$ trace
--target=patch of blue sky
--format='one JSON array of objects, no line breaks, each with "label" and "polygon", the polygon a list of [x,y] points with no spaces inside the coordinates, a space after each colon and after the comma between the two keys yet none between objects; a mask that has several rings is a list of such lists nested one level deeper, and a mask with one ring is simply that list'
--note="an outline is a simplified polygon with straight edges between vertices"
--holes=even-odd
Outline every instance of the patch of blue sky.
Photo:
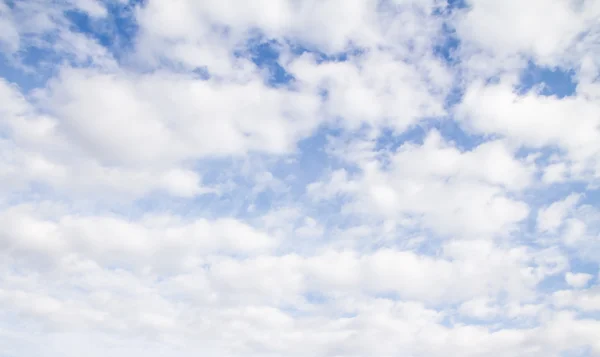
[{"label": "patch of blue sky", "polygon": [[87,12],[76,10],[69,10],[64,13],[66,18],[70,21],[70,25],[72,31],[78,32],[95,39],[98,43],[107,48],[108,48],[113,44],[116,39],[109,26],[109,22],[104,19],[100,19],[90,16]]},{"label": "patch of blue sky", "polygon": [[363,50],[349,46],[349,50],[331,54],[328,54],[318,50],[309,48],[295,42],[285,41],[283,43],[273,39],[267,39],[261,34],[255,34],[246,44],[246,48],[235,53],[236,56],[243,56],[247,55],[255,64],[259,68],[265,70],[267,74],[267,78],[266,82],[271,86],[278,87],[290,84],[294,81],[294,77],[291,73],[287,72],[280,62],[280,58],[281,50],[285,47],[295,56],[300,56],[307,53],[313,55],[317,63],[330,62],[341,62],[349,60],[350,58],[362,54]]},{"label": "patch of blue sky", "polygon": [[37,71],[31,71],[16,64],[14,59],[4,56],[0,56],[0,77],[9,82],[18,85],[22,91],[27,92],[34,88],[41,87],[47,80],[48,76],[43,76]]},{"label": "patch of blue sky", "polygon": [[313,304],[324,304],[331,300],[331,298],[327,296],[324,292],[320,291],[310,291],[306,293],[305,292],[304,297],[308,303]]},{"label": "patch of blue sky", "polygon": [[267,78],[266,82],[270,85],[276,87],[288,84],[293,81],[294,77],[282,67],[279,62],[281,45],[277,41],[273,40],[262,41],[259,39],[252,39],[247,45],[247,49],[249,53],[250,57],[257,67],[261,68],[267,72]]},{"label": "patch of blue sky", "polygon": [[145,196],[137,200],[133,204],[128,207],[123,207],[122,210],[127,212],[127,216],[132,219],[148,214],[172,213],[185,218],[194,218],[201,217],[209,219],[215,219],[225,217],[243,217],[249,202],[245,192],[238,190],[226,194],[206,193],[197,195],[192,198],[186,197],[174,197],[163,192],[156,192]]},{"label": "patch of blue sky", "polygon": [[57,68],[56,64],[66,60],[66,58],[52,49],[52,44],[56,38],[54,34],[45,35],[43,43],[38,46],[31,45],[20,49],[13,57],[2,57],[2,61],[0,67],[3,77],[19,85],[22,90],[27,91],[44,85],[48,79],[52,77],[56,72]]},{"label": "patch of blue sky", "polygon": [[418,124],[420,125],[414,125],[400,133],[399,133],[392,129],[388,128],[383,129],[377,139],[376,146],[376,150],[382,150],[394,152],[401,148],[403,146],[409,143],[414,144],[421,145],[427,134],[427,126]]},{"label": "patch of blue sky", "polygon": [[138,28],[133,16],[134,8],[142,1],[133,1],[126,3],[122,3],[118,1],[111,1],[106,3],[107,16],[100,18],[95,18],[82,11],[70,10],[65,12],[65,16],[70,22],[72,31],[78,32],[96,40],[100,44],[106,48],[118,60],[134,46],[134,39],[137,32]]},{"label": "patch of blue sky", "polygon": [[491,317],[483,317],[479,318],[465,315],[459,315],[457,314],[452,316],[452,317],[445,321],[445,326],[452,328],[458,325],[463,325],[483,327],[487,328],[491,333],[507,328],[516,328],[523,327],[520,323],[516,322],[509,321],[508,319],[498,319]]},{"label": "patch of blue sky", "polygon": [[16,2],[15,0],[4,0],[4,2],[12,11],[15,8]]},{"label": "patch of blue sky", "polygon": [[[214,216],[229,215],[246,218],[257,217],[272,209],[276,209],[278,205],[289,203],[298,203],[308,199],[306,195],[306,186],[322,178],[328,170],[344,167],[340,160],[332,156],[327,155],[325,151],[328,137],[336,134],[336,130],[321,128],[311,136],[300,141],[294,154],[281,157],[271,157],[267,155],[254,155],[251,162],[246,162],[242,159],[226,158],[205,159],[197,161],[193,168],[202,176],[203,185],[210,187],[218,186],[224,184],[228,186],[228,194],[222,195],[208,193],[189,200],[187,204],[175,205],[171,202],[167,203],[167,207],[179,207],[184,210],[192,210],[197,213],[200,212],[192,206],[204,207],[203,211]],[[260,171],[267,171],[272,175],[274,180],[279,181],[283,186],[272,188],[267,185],[258,192],[252,191],[261,184],[255,181],[253,177],[245,176],[242,171],[245,163]],[[154,195],[139,202],[145,209],[152,209],[148,204],[156,200],[159,196]],[[169,201],[168,197],[160,195],[160,199]],[[247,210],[251,205],[252,211]]]},{"label": "patch of blue sky", "polygon": [[[41,197],[50,199],[54,199],[59,202],[62,197],[61,197],[53,192],[47,185],[34,182],[23,186],[16,190],[16,189],[11,192],[4,193],[2,201],[0,203],[0,207],[9,207],[29,202],[34,202]],[[4,182],[10,184],[9,180]]]},{"label": "patch of blue sky", "polygon": [[193,70],[192,71],[196,79],[201,80],[207,80],[211,78],[210,72],[206,66],[201,66],[203,67],[198,67]]},{"label": "patch of blue sky", "polygon": [[531,90],[539,90],[539,94],[547,96],[554,96],[561,98],[574,95],[576,91],[577,83],[575,80],[575,74],[573,70],[566,70],[559,68],[552,68],[539,66],[530,60],[527,67],[522,71],[518,91],[523,94]]},{"label": "patch of blue sky", "polygon": [[592,206],[597,205],[600,201],[600,190],[599,188],[595,188],[591,189],[585,183],[582,182],[575,184],[579,186],[576,187],[582,188],[578,191],[574,190],[574,192],[582,192],[581,190],[584,186],[585,188],[585,192],[580,201],[581,204],[587,204]]},{"label": "patch of blue sky", "polygon": [[557,158],[562,158],[567,152],[558,147],[554,146],[549,146],[540,148],[538,147],[520,146],[515,153],[515,157],[519,159],[524,159],[528,157],[534,157],[536,164],[545,166],[549,164]]},{"label": "patch of blue sky", "polygon": [[401,132],[396,132],[389,128],[382,130],[381,134],[377,139],[376,150],[384,150],[390,152],[396,152],[403,146],[407,144],[422,145],[426,136],[434,130],[438,131],[449,144],[455,146],[462,151],[469,151],[474,149],[478,146],[487,141],[494,139],[492,136],[469,133],[462,128],[457,121],[453,120],[451,116],[443,118],[432,118],[420,120],[418,123]]},{"label": "patch of blue sky", "polygon": [[566,290],[570,289],[570,288],[566,281],[563,273],[557,274],[545,277],[537,286],[538,293],[544,294],[548,295],[556,291],[562,290]]},{"label": "patch of blue sky", "polygon": [[589,357],[593,356],[593,351],[590,345],[586,345],[584,346],[580,346],[561,351],[559,356],[562,357]]},{"label": "patch of blue sky", "polygon": [[[506,329],[528,329],[537,327],[539,322],[535,316],[526,316],[510,317],[500,311],[508,306],[505,305],[510,302],[505,293],[499,295],[506,295],[491,302],[490,307],[495,307],[501,309],[497,315],[492,312],[487,316],[476,317],[460,312],[460,304],[443,304],[437,307],[446,312],[441,324],[447,327],[451,327],[469,325],[486,327],[491,333]],[[542,303],[541,299],[540,301],[529,303]]]},{"label": "patch of blue sky", "polygon": [[[35,43],[23,41],[25,45],[13,56],[9,58],[3,55],[0,59],[0,76],[19,85],[24,91],[43,86],[47,80],[54,75],[57,68],[56,63],[71,62],[71,64],[85,67],[92,63],[82,63],[76,64],[71,56],[56,51],[54,44],[57,40],[57,33],[52,32],[38,38]],[[133,18],[133,9],[139,1],[132,1],[126,4],[116,1],[111,1],[106,3],[107,16],[103,18],[93,18],[84,12],[73,10],[64,11],[65,18],[70,22],[70,30],[84,35],[95,40],[109,51],[118,61],[134,44],[133,40],[137,31],[137,26]]]},{"label": "patch of blue sky", "polygon": [[290,41],[286,41],[286,44],[291,52],[295,56],[300,56],[306,54],[314,56],[316,62],[320,64],[326,62],[344,62],[354,57],[359,56],[365,52],[365,50],[352,45],[353,44],[348,44],[347,49],[343,51],[332,53],[327,53],[312,47],[302,44]]},{"label": "patch of blue sky", "polygon": [[600,268],[600,261],[591,261],[577,255],[577,250],[569,251],[568,249],[564,249],[569,253],[569,267],[572,272],[579,273],[586,273],[591,275],[594,277],[588,283],[591,285],[597,285],[600,281],[596,279],[599,278]]},{"label": "patch of blue sky", "polygon": [[297,145],[296,153],[287,160],[280,160],[273,168],[274,175],[284,179],[288,175],[293,175],[295,187],[292,188],[292,194],[300,196],[304,194],[304,187],[307,185],[320,179],[327,170],[344,166],[340,160],[327,154],[326,149],[328,142],[328,137],[337,135],[339,130],[322,127],[309,137],[300,141]]},{"label": "patch of blue sky", "polygon": [[[445,314],[440,323],[444,326],[451,328],[464,325],[484,327],[493,333],[505,329],[522,329],[535,328],[538,324],[535,318],[527,317],[512,318],[506,316],[501,313],[497,315],[491,314],[488,316],[477,317],[459,313],[460,306],[455,304],[447,304],[439,307]],[[497,306],[502,308],[502,302]]]},{"label": "patch of blue sky", "polygon": [[[580,250],[573,250],[571,256],[577,256],[583,261],[591,263],[600,264],[600,248],[597,244],[598,238],[598,234],[595,235],[591,234],[586,238],[592,241],[583,242],[579,246]],[[599,276],[600,270],[596,269],[595,272],[590,271],[588,272],[595,275],[593,276]]]},{"label": "patch of blue sky", "polygon": [[[291,317],[299,318],[304,317],[312,317],[314,312],[312,309],[313,307],[306,309],[306,306],[298,304],[296,305],[289,305],[279,306],[280,311]],[[325,312],[329,315],[333,315],[339,318],[352,318],[358,316],[355,314],[343,313],[339,314],[332,311]]]},{"label": "patch of blue sky", "polygon": [[469,7],[469,2],[473,0],[447,0],[447,5],[449,9],[453,11],[456,10],[460,10],[465,9]]},{"label": "patch of blue sky", "polygon": [[585,194],[580,202],[596,202],[600,198],[597,190],[587,190],[587,185],[585,182],[569,181],[565,182],[561,182],[544,185],[540,185],[536,187],[532,187],[527,194],[527,199],[530,204],[535,206],[539,206],[551,204],[553,202],[563,199],[569,195],[575,193]]},{"label": "patch of blue sky", "polygon": [[435,55],[443,59],[447,64],[452,65],[456,64],[458,62],[458,58],[456,54],[458,49],[460,45],[460,41],[454,29],[448,24],[444,23],[442,26],[442,35],[440,40],[434,46],[433,50]]},{"label": "patch of blue sky", "polygon": [[439,131],[442,136],[462,151],[469,151],[474,149],[485,142],[495,139],[496,137],[492,135],[475,134],[467,131],[462,128],[459,123],[450,117],[433,120],[431,121],[432,127]]},{"label": "patch of blue sky", "polygon": [[594,311],[578,309],[575,312],[575,316],[580,319],[583,319],[595,321],[600,321],[600,311]]}]

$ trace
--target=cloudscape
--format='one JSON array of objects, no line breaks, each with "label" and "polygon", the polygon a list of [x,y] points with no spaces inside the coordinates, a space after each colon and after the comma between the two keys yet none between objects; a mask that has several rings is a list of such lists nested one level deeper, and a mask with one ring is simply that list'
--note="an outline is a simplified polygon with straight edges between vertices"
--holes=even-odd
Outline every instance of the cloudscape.
[{"label": "cloudscape", "polygon": [[0,357],[177,357],[448,357],[583,357],[600,355],[600,0],[0,0]]}]

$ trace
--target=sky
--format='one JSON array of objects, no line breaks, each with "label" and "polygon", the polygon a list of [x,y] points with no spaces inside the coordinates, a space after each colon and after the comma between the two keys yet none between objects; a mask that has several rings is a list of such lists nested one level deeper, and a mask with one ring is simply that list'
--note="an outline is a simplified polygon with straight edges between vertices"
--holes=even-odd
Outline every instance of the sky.
[{"label": "sky", "polygon": [[600,357],[600,0],[0,0],[0,357],[142,356],[273,357],[477,357]]}]

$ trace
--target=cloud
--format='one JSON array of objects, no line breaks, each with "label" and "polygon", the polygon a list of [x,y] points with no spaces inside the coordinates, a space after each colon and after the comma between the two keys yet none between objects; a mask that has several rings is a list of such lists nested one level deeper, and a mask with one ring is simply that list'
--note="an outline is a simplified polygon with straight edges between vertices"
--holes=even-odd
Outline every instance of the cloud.
[{"label": "cloud", "polygon": [[[316,98],[300,93],[277,91],[254,81],[246,84],[219,84],[212,82],[192,80],[186,77],[168,74],[151,76],[130,76],[126,73],[105,75],[100,73],[81,71],[65,71],[57,82],[50,84],[49,91],[44,96],[49,108],[64,120],[63,129],[86,150],[109,163],[146,163],[183,160],[189,158],[213,155],[237,155],[252,151],[282,153],[291,149],[295,141],[308,134],[318,123]],[[143,141],[156,143],[153,145],[143,145]]]},{"label": "cloud", "polygon": [[63,257],[72,255],[85,257],[92,260],[100,266],[111,266],[130,269],[141,269],[156,266],[157,268],[190,264],[197,264],[202,254],[223,254],[227,253],[254,254],[268,251],[276,246],[276,241],[268,235],[234,219],[223,219],[212,221],[201,219],[190,221],[182,221],[180,217],[162,216],[145,216],[138,222],[132,222],[118,217],[73,215],[65,213],[48,217],[48,213],[38,212],[32,206],[16,206],[2,213],[4,253],[16,257],[23,253],[24,261],[29,257],[33,257],[30,262],[34,264],[39,261],[40,256],[46,258],[49,264],[60,264]]},{"label": "cloud", "polygon": [[581,273],[573,273],[569,272],[565,274],[565,279],[568,284],[573,287],[578,288],[584,287],[593,277],[591,274]]},{"label": "cloud", "polygon": [[580,195],[572,194],[563,200],[552,203],[551,205],[542,209],[538,212],[537,225],[538,231],[547,231],[554,232],[561,225],[571,209],[575,206],[580,199]]},{"label": "cloud", "polygon": [[0,355],[15,356],[174,356],[194,354],[212,356],[599,356],[598,290],[600,215],[598,210],[600,59],[597,1],[544,1],[333,0],[217,1],[32,0],[0,3]]},{"label": "cloud", "polygon": [[342,125],[355,129],[367,123],[375,127],[387,127],[401,132],[424,117],[438,117],[444,115],[443,98],[451,81],[450,73],[444,65],[432,58],[423,58],[417,65],[397,58],[393,52],[370,51],[357,57],[353,61],[317,63],[316,59],[308,54],[292,61],[288,68],[291,74],[300,79],[302,84],[311,92],[316,93],[325,91],[327,95],[324,111],[328,117],[343,119]]},{"label": "cloud", "polygon": [[[308,192],[316,197],[327,198],[333,195],[348,195],[353,198],[343,206],[346,211],[379,215],[393,219],[413,217],[426,227],[442,235],[455,235],[459,238],[468,237],[491,236],[510,231],[510,227],[525,218],[530,210],[526,204],[507,196],[509,191],[522,189],[529,184],[533,169],[528,163],[515,160],[503,142],[488,142],[469,152],[462,152],[451,144],[444,142],[438,131],[431,131],[424,139],[423,145],[405,144],[395,152],[387,153],[385,160],[368,160],[359,165],[360,173],[350,178],[345,171],[334,172],[326,181],[312,183]],[[371,157],[378,154],[368,147],[358,149],[363,157]]]}]

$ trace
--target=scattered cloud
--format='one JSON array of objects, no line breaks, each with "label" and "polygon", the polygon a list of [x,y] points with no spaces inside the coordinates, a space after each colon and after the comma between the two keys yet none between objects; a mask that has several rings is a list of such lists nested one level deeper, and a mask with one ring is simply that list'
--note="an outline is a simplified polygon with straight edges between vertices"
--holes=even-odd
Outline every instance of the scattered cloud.
[{"label": "scattered cloud", "polygon": [[213,356],[600,356],[600,299],[597,275],[600,270],[600,106],[600,5],[599,1],[385,0],[266,1],[0,0],[0,356],[169,356],[194,354]]}]

